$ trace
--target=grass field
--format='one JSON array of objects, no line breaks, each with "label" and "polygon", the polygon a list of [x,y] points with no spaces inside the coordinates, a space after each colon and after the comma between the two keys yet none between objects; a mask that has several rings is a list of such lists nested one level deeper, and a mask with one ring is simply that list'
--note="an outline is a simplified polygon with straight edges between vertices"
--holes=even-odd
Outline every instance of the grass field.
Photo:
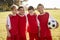
[{"label": "grass field", "polygon": [[[5,27],[7,15],[11,13],[9,12],[0,12],[0,40],[6,40],[6,35],[7,35],[6,31],[6,27]],[[60,10],[44,10],[52,14],[53,17],[58,21],[59,25],[60,25]],[[52,29],[51,31],[53,40],[60,40],[60,26],[59,27],[56,29]],[[28,37],[28,36],[27,35],[27,37]]]}]

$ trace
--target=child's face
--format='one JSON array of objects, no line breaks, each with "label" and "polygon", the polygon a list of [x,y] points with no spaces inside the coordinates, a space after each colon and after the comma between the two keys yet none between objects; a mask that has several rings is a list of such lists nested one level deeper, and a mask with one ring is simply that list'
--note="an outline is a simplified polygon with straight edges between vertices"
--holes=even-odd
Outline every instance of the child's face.
[{"label": "child's face", "polygon": [[12,12],[15,13],[17,13],[17,9],[15,8],[13,8]]},{"label": "child's face", "polygon": [[33,10],[28,10],[29,13],[33,13],[35,11]]},{"label": "child's face", "polygon": [[44,7],[43,6],[39,6],[38,9],[39,13],[40,12],[44,10]]},{"label": "child's face", "polygon": [[24,15],[25,11],[24,12],[24,8],[20,8],[19,11],[20,14],[23,15]]}]

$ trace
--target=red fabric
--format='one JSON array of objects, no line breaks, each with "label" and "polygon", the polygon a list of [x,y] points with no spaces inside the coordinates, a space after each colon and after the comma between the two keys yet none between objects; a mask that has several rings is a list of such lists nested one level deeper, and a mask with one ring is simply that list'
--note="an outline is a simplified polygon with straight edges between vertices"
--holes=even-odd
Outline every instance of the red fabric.
[{"label": "red fabric", "polygon": [[5,40],[11,40],[11,37],[7,37],[7,39]]},{"label": "red fabric", "polygon": [[26,16],[20,17],[22,16],[18,16],[19,18],[19,36],[21,40],[26,40],[26,33],[25,35],[26,29]]},{"label": "red fabric", "polygon": [[[40,30],[40,36],[43,40],[46,36],[48,40],[50,40],[50,39],[48,39],[50,35],[51,36],[51,33],[48,27],[47,23],[48,24],[49,14],[46,11],[45,14],[41,15],[38,16],[38,18],[40,23],[40,29],[42,29]],[[51,38],[51,37],[50,37]],[[51,40],[52,40],[52,39]]]},{"label": "red fabric", "polygon": [[48,37],[40,37],[40,40],[52,40],[52,37],[50,36],[46,36]]},{"label": "red fabric", "polygon": [[11,35],[11,40],[20,40],[18,35]]},{"label": "red fabric", "polygon": [[29,14],[27,15],[28,19],[29,27],[28,28],[28,32],[34,33],[38,33],[38,27],[36,17],[36,15],[31,15]]},{"label": "red fabric", "polygon": [[38,40],[39,40],[38,33],[29,33],[30,39],[31,40],[35,40],[33,39]]},{"label": "red fabric", "polygon": [[11,35],[11,37],[7,37],[7,40],[19,40],[19,36],[17,35]]},{"label": "red fabric", "polygon": [[[11,15],[10,18],[11,26],[11,30],[9,30],[9,31],[11,35],[11,40],[18,40],[19,39],[18,32],[18,17],[16,13],[16,16]],[[8,39],[10,40],[9,37]]]},{"label": "red fabric", "polygon": [[18,34],[18,17],[16,13],[16,16],[10,16],[11,28],[10,33],[12,34],[10,35],[14,35]]}]

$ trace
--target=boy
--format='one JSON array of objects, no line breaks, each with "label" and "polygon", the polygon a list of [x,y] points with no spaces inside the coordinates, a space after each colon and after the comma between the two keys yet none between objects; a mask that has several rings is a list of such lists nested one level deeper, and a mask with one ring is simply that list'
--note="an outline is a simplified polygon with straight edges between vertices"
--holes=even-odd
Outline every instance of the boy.
[{"label": "boy", "polygon": [[37,7],[38,12],[39,10],[40,15],[38,15],[38,19],[40,23],[40,30],[41,28],[40,33],[40,40],[52,40],[51,33],[48,27],[48,25],[49,13],[48,12],[44,12],[44,6],[41,4],[40,3]]},{"label": "boy", "polygon": [[8,16],[6,27],[7,25],[7,40],[19,40],[18,31],[18,21],[17,10],[16,5],[13,5],[11,8],[12,12],[13,13]]},{"label": "boy", "polygon": [[44,12],[44,6],[41,4],[40,3],[37,7],[38,11],[39,11],[40,15],[38,15],[38,19],[40,23],[40,40],[52,40],[51,31],[49,29],[48,25],[48,21],[52,20],[56,21],[58,27],[58,22],[52,17],[50,16],[48,12]]},{"label": "boy", "polygon": [[38,23],[36,18],[37,16],[34,12],[34,8],[31,6],[29,6],[28,11],[29,12],[27,16],[28,20],[28,25],[29,23],[28,29],[30,40],[35,40],[33,39],[38,40],[39,40],[38,31]]},{"label": "boy", "polygon": [[23,6],[21,6],[18,8],[19,14],[18,13],[19,21],[19,36],[20,40],[26,40],[26,19],[25,12]]}]

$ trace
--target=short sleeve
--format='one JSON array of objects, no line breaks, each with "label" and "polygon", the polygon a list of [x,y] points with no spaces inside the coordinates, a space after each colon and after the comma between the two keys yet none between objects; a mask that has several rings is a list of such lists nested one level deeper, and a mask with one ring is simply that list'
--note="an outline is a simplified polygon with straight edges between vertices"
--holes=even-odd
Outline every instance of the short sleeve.
[{"label": "short sleeve", "polygon": [[8,15],[6,24],[10,30],[11,27],[10,18],[10,17]]},{"label": "short sleeve", "polygon": [[52,21],[52,20],[56,21],[53,16],[52,17],[49,13],[49,20],[47,21]]},{"label": "short sleeve", "polygon": [[38,18],[38,14],[36,18],[38,26],[40,26],[40,24]]}]

